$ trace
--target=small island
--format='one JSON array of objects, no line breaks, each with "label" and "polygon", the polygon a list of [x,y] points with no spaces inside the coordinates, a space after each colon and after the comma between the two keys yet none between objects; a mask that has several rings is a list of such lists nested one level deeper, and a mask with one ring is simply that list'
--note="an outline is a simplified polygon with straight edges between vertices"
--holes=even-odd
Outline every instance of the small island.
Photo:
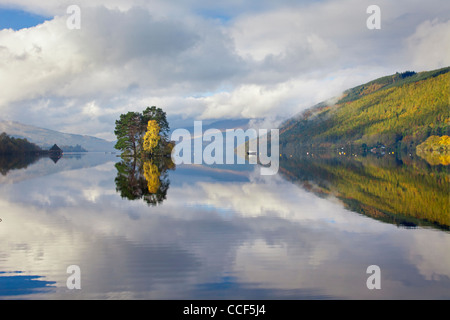
[{"label": "small island", "polygon": [[170,183],[167,171],[175,169],[175,164],[172,162],[171,155],[172,150],[175,144],[168,139],[169,129],[169,125],[166,117],[166,113],[160,108],[153,106],[147,108],[142,112],[130,112],[120,115],[120,117],[116,122],[115,133],[117,137],[117,141],[115,148],[121,151],[121,161],[116,163],[117,175],[115,179],[116,189],[124,199],[133,200],[143,199],[150,206],[154,206],[163,202],[166,198],[167,191]]}]

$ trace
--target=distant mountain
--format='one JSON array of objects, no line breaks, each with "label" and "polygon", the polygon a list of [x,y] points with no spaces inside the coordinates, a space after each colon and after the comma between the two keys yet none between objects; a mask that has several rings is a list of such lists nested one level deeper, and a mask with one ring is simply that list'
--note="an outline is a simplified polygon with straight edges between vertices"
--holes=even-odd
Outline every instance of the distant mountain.
[{"label": "distant mountain", "polygon": [[103,139],[85,135],[72,134],[60,132],[24,124],[13,121],[0,121],[0,133],[4,132],[13,137],[20,138],[25,138],[29,141],[36,144],[44,149],[48,149],[55,144],[62,146],[75,146],[79,145],[88,151],[109,152],[116,151],[114,148],[114,142],[110,142]]},{"label": "distant mountain", "polygon": [[292,153],[303,148],[315,148],[320,147],[331,148],[349,146],[364,148],[383,147],[400,150],[412,150],[432,135],[441,136],[450,134],[450,66],[442,69],[417,73],[412,71],[382,77],[348,90],[340,97],[335,98],[333,102],[323,102],[284,122],[280,128],[280,148],[285,153]]}]

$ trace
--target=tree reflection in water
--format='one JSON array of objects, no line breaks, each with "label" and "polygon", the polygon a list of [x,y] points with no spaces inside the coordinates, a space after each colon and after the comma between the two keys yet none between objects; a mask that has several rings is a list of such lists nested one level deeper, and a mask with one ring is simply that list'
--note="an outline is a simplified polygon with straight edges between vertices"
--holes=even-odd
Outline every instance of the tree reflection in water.
[{"label": "tree reflection in water", "polygon": [[30,165],[36,162],[40,159],[40,156],[33,154],[26,154],[28,155],[20,154],[16,155],[0,155],[0,175],[6,176],[9,171],[19,169],[26,169]]},{"label": "tree reflection in water", "polygon": [[116,163],[117,175],[115,179],[116,187],[116,191],[120,193],[121,197],[130,200],[134,200],[143,199],[149,205],[155,206],[163,202],[166,198],[170,183],[168,176],[168,170],[174,170],[175,166],[170,157],[155,157],[151,159],[145,159],[123,158],[121,162]]},{"label": "tree reflection in water", "polygon": [[304,151],[303,155],[297,155],[293,157],[281,157],[280,162],[280,173],[286,179],[295,183],[299,183],[304,188],[324,197],[330,196],[340,199],[348,209],[382,221],[395,224],[404,227],[426,226],[444,230],[450,230],[449,196],[450,188],[450,167],[442,165],[432,165],[416,157],[394,155],[381,157],[370,155],[361,156],[354,155],[338,156],[326,153],[316,153],[306,156]]}]

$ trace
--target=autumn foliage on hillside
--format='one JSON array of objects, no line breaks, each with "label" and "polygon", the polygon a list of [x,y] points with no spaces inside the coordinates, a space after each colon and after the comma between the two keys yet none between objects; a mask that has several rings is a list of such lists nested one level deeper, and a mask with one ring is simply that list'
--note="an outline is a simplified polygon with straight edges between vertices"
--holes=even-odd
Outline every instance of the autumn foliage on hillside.
[{"label": "autumn foliage on hillside", "polygon": [[441,136],[450,134],[450,67],[423,73],[410,73],[402,78],[399,74],[383,78],[347,91],[345,95],[335,104],[322,103],[295,118],[286,121],[281,128],[280,141],[282,145],[292,144],[317,147],[321,146],[362,145],[371,146],[378,145],[393,146],[403,149],[413,149],[432,135]]}]

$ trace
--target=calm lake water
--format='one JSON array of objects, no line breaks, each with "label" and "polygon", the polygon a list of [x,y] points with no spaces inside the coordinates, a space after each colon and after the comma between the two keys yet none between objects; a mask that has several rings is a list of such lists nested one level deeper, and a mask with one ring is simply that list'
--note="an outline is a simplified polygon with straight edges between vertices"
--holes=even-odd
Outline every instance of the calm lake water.
[{"label": "calm lake water", "polygon": [[[261,176],[256,165],[215,166],[185,165],[173,167],[148,163],[137,168],[112,154],[90,153],[82,155],[66,155],[57,161],[47,158],[29,160],[5,159],[1,160],[0,196],[0,298],[5,299],[349,299],[450,299],[449,171],[447,167],[429,165],[419,161],[399,161],[393,158],[298,158],[281,160],[279,174],[272,176]],[[72,265],[79,266],[81,289],[69,289],[67,268]],[[379,289],[368,289],[367,281],[371,274],[366,271],[370,265],[380,266]]]}]

